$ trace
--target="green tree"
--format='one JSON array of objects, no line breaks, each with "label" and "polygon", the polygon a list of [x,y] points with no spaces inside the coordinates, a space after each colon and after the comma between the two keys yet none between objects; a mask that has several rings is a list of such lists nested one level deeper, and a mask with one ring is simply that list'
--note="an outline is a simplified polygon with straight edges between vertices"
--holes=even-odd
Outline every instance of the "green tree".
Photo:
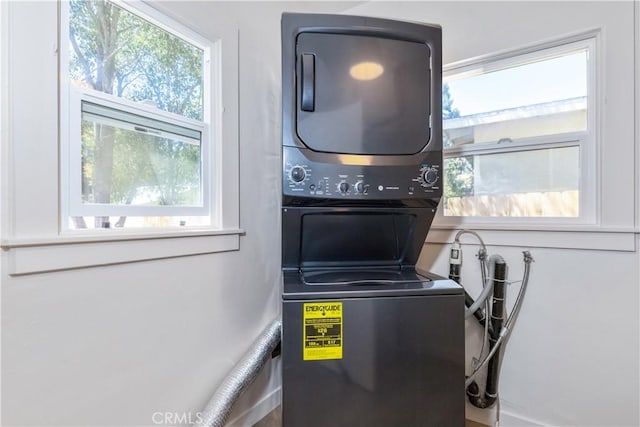
[{"label": "green tree", "polygon": [[[444,194],[446,198],[451,197],[459,197],[468,196],[473,194],[474,175],[473,170],[473,157],[457,157],[453,158],[449,158],[445,160]],[[449,85],[445,83],[442,90],[443,120],[458,118],[460,117],[460,112],[454,105],[454,101],[451,95]],[[443,142],[445,146],[451,146],[447,138],[446,130],[443,135],[445,140]]]},{"label": "green tree", "polygon": [[474,182],[473,161],[473,157],[456,157],[454,158],[449,158],[445,160],[444,194],[446,198],[453,197],[460,197],[473,195]]},{"label": "green tree", "polygon": [[450,89],[449,84],[445,83],[442,88],[442,96],[443,116],[443,120],[451,119],[460,117],[460,113],[458,109],[453,106],[453,100],[450,93]]},{"label": "green tree", "polygon": [[[142,101],[163,110],[198,120],[203,119],[203,54],[202,50],[105,0],[70,0],[70,50],[69,77],[75,84],[135,101]],[[141,190],[160,194],[160,204],[192,203],[198,196],[196,189],[200,182],[200,146],[122,129],[112,126],[96,123],[89,127],[84,121],[82,152],[83,200],[87,202],[109,204],[130,204]],[[108,217],[96,217],[94,226],[103,227],[108,221]],[[73,218],[77,228],[85,226],[83,218]],[[118,225],[124,225],[125,218],[120,218]]]}]

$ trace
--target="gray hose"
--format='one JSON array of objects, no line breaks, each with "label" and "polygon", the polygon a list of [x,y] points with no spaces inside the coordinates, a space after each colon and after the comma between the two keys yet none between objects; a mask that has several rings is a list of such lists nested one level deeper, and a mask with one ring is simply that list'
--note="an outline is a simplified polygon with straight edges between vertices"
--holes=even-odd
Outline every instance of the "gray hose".
[{"label": "gray hose", "polygon": [[235,402],[245,389],[252,383],[271,356],[271,354],[280,342],[281,338],[281,321],[278,317],[268,326],[262,332],[242,358],[234,367],[219,386],[198,419],[194,426],[199,427],[224,427]]},{"label": "gray hose", "polygon": [[477,238],[479,240],[481,247],[485,254],[487,251],[486,246],[479,234],[471,230],[461,230],[456,233],[456,234],[454,238],[455,243],[460,241],[460,237],[465,234],[470,234]]},{"label": "gray hose", "polygon": [[489,283],[484,286],[481,293],[473,304],[465,310],[465,319],[471,317],[480,306],[485,303],[487,299],[493,288],[493,282],[489,280]]},{"label": "gray hose", "polygon": [[[489,280],[488,283],[483,283],[483,289],[481,293],[473,304],[465,310],[465,319],[473,315],[478,308],[486,301],[493,288],[493,280]],[[490,257],[488,262],[490,266],[494,263],[498,261],[504,263],[504,259],[499,255],[494,255]],[[485,276],[483,274],[483,279],[486,280]]]}]

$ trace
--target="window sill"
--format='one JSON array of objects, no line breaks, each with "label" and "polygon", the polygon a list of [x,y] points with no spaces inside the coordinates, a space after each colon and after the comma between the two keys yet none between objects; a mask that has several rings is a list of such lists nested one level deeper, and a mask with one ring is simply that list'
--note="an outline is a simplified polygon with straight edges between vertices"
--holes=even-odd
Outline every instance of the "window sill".
[{"label": "window sill", "polygon": [[8,258],[7,272],[13,276],[134,262],[238,250],[240,235],[244,233],[242,229],[214,230],[173,230],[153,232],[119,231],[91,232],[91,234],[73,233],[50,237],[3,240],[1,246]]},{"label": "window sill", "polygon": [[[636,248],[636,235],[638,231],[633,228],[609,228],[590,226],[555,227],[551,226],[528,226],[525,230],[524,227],[471,224],[464,226],[433,225],[426,240],[427,244],[448,244],[453,243],[455,235],[459,230],[466,229],[478,231],[487,246],[514,246],[526,248],[545,248],[634,252]],[[477,244],[476,240],[470,243]]]}]

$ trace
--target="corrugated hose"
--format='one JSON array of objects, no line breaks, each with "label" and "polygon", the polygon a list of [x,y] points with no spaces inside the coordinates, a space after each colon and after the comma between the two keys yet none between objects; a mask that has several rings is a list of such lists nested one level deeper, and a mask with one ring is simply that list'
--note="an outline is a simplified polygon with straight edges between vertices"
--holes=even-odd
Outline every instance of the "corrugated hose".
[{"label": "corrugated hose", "polygon": [[216,390],[212,397],[194,426],[199,427],[224,427],[235,402],[243,392],[255,379],[262,368],[271,357],[272,353],[281,340],[281,319],[277,318],[264,329],[249,349],[226,377]]}]

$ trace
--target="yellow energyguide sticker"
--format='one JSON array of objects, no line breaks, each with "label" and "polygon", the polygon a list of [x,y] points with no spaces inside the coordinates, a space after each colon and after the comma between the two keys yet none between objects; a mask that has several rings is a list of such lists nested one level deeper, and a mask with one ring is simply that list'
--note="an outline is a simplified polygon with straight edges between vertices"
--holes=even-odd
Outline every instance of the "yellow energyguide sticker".
[{"label": "yellow energyguide sticker", "polygon": [[342,313],[342,302],[325,302],[321,303],[303,303],[303,360],[329,360],[342,359],[342,350],[343,346],[342,327],[343,318]]}]

